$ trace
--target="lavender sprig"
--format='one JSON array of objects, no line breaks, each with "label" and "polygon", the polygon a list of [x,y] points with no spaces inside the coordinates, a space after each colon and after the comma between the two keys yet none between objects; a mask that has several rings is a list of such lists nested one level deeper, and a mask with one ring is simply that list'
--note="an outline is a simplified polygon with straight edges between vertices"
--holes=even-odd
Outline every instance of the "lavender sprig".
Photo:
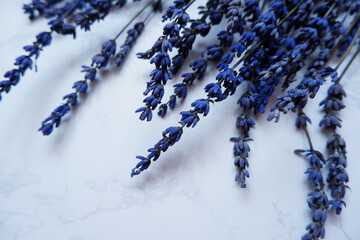
[{"label": "lavender sprig", "polygon": [[[161,102],[164,94],[164,87],[168,80],[172,79],[172,75],[178,70],[190,52],[193,44],[197,35],[206,36],[210,29],[210,24],[217,24],[221,18],[214,9],[216,9],[218,5],[218,0],[208,0],[205,11],[201,8],[200,14],[204,14],[202,18],[198,20],[191,20],[189,15],[185,11],[193,2],[186,3],[186,2],[177,0],[173,6],[170,6],[163,16],[163,20],[174,19],[173,23],[168,23],[164,28],[163,34],[150,50],[144,53],[140,53],[137,55],[141,58],[147,59],[151,58],[150,62],[155,64],[156,69],[150,74],[151,79],[147,84],[147,88],[144,93],[144,95],[150,95],[144,99],[145,106],[137,109],[136,111],[141,113],[138,119],[150,121],[152,118],[152,111],[156,109]],[[170,59],[169,52],[171,52],[173,47],[178,49],[178,54]],[[173,95],[169,104],[172,106],[175,99]],[[206,17],[210,17],[211,23],[206,23]],[[185,27],[190,20],[191,23],[190,29]],[[165,109],[164,105],[162,105],[161,114]],[[180,35],[180,29],[183,29],[181,37]]]},{"label": "lavender sprig", "polygon": [[320,151],[314,150],[310,136],[307,127],[307,122],[311,124],[310,118],[301,110],[299,110],[297,119],[295,124],[297,128],[304,130],[305,133],[308,140],[309,146],[309,150],[301,149],[295,150],[295,153],[305,153],[305,158],[309,160],[310,166],[304,173],[308,175],[307,178],[311,183],[314,190],[308,194],[309,198],[307,202],[309,207],[312,211],[312,223],[306,226],[306,230],[309,232],[302,236],[302,240],[313,240],[325,237],[325,224],[327,217],[327,211],[329,207],[329,203],[327,195],[324,188],[325,186],[322,173],[322,169],[326,161]]},{"label": "lavender sprig", "polygon": [[[170,127],[163,132],[163,138],[152,148],[148,149],[148,157],[140,156],[136,157],[141,160],[132,171],[131,176],[137,175],[148,168],[152,161],[156,161],[159,157],[161,153],[166,151],[168,147],[173,145],[180,140],[184,127],[195,127],[200,119],[199,114],[203,114],[204,117],[209,113],[210,107],[210,102],[214,102],[222,101],[227,98],[227,96],[234,94],[239,85],[250,76],[249,69],[245,67],[240,68],[239,73],[235,72],[234,69],[239,63],[235,64],[235,67],[229,68],[227,61],[224,61],[225,54],[223,60],[217,67],[222,71],[216,76],[217,83],[208,84],[205,88],[208,96],[206,99],[199,99],[192,103],[193,110],[185,111],[180,113],[182,117],[180,121],[181,125],[176,127]],[[262,15],[261,19],[258,23],[254,25],[253,30],[265,38],[267,32],[275,27],[274,22],[275,20],[271,14],[267,13]],[[254,33],[249,32],[245,32],[242,36],[244,45],[249,46],[255,38]],[[138,112],[142,112],[140,118],[151,118],[151,111],[145,112],[148,110],[144,107],[137,110]],[[246,47],[237,47],[235,54],[240,51],[244,51]],[[150,104],[155,99],[149,99]],[[268,30],[261,30],[262,28],[266,29],[268,25]],[[231,54],[227,56],[231,59]]]},{"label": "lavender sprig", "polygon": [[[71,25],[63,23],[62,18],[58,18],[50,21],[49,23],[51,32],[42,32],[36,36],[36,41],[32,45],[28,45],[23,48],[29,55],[23,55],[16,58],[14,65],[19,67],[8,71],[3,76],[7,79],[0,82],[0,101],[1,99],[1,93],[5,92],[8,93],[12,86],[16,86],[19,83],[20,79],[25,73],[27,69],[33,69],[33,62],[32,58],[33,56],[36,60],[39,56],[41,50],[45,47],[50,45],[52,40],[51,35],[53,31],[64,34],[64,35],[71,34],[75,35],[74,29]],[[69,15],[75,9],[77,5],[80,1],[77,1],[69,11]],[[66,15],[62,16],[66,18]]]},{"label": "lavender sprig", "polygon": [[154,63],[155,69],[150,73],[151,79],[147,84],[147,88],[144,93],[144,95],[152,94],[144,99],[145,107],[142,107],[136,110],[136,112],[141,112],[140,119],[150,121],[152,118],[152,112],[159,104],[164,94],[164,86],[170,78],[172,80],[172,75],[170,71],[171,64],[171,60],[169,56],[169,52],[172,51],[173,45],[173,40],[178,38],[180,33],[180,29],[183,29],[187,24],[190,19],[189,15],[186,12],[187,6],[193,3],[191,2],[180,0],[176,0],[167,10],[163,16],[163,20],[169,19],[174,21],[163,26],[163,35],[155,43],[151,49],[144,53],[139,53],[137,54],[139,58],[150,59],[151,57],[150,63]]},{"label": "lavender sprig", "polygon": [[[200,119],[200,115],[207,116],[210,110],[210,103],[218,102],[226,99],[227,95],[235,93],[238,86],[249,76],[247,68],[241,68],[239,73],[234,72],[230,67],[227,71],[219,73],[217,77],[217,83],[214,83],[205,87],[205,91],[207,92],[207,98],[198,99],[191,104],[193,108],[192,110],[180,112],[181,117],[180,124],[182,125],[175,127],[170,127],[163,132],[163,138],[152,148],[148,149],[148,157],[140,156],[136,157],[141,160],[132,171],[131,176],[137,175],[148,168],[152,161],[156,161],[160,156],[161,152],[165,152],[168,148],[170,146],[174,145],[182,136],[184,127],[195,127]],[[226,88],[223,92],[222,88]],[[246,139],[246,141],[250,141],[250,139]]]},{"label": "lavender sprig", "polygon": [[360,51],[360,46],[358,49],[347,64],[339,77],[338,77],[336,72],[334,71],[332,75],[332,84],[329,88],[327,97],[322,101],[320,102],[320,106],[323,106],[323,110],[325,114],[324,118],[320,121],[319,125],[331,131],[331,135],[328,139],[326,146],[329,154],[326,160],[330,166],[327,178],[327,182],[330,189],[332,198],[329,202],[331,211],[332,209],[337,215],[341,215],[342,208],[346,205],[343,199],[345,197],[346,189],[349,188],[347,184],[349,181],[349,177],[346,171],[347,163],[347,154],[345,141],[336,131],[337,128],[341,127],[341,119],[336,116],[336,113],[345,108],[343,101],[343,98],[347,96],[340,82],[345,73]]},{"label": "lavender sprig", "polygon": [[[246,180],[249,176],[249,171],[245,168],[249,168],[248,155],[250,149],[249,145],[245,142],[254,140],[249,137],[249,130],[256,124],[245,112],[249,109],[253,108],[255,114],[264,112],[265,106],[268,102],[268,98],[272,95],[274,89],[278,83],[281,76],[291,74],[287,68],[291,68],[291,62],[299,61],[300,58],[291,57],[302,45],[295,47],[289,43],[289,37],[286,42],[286,46],[292,50],[288,52],[281,57],[281,51],[275,49],[279,47],[273,44],[269,48],[273,47],[276,53],[270,60],[260,59],[259,56],[264,56],[263,51],[260,47],[249,62],[245,61],[245,65],[253,77],[248,78],[254,80],[249,80],[247,91],[241,97],[238,102],[243,109],[243,113],[238,115],[236,123],[237,127],[241,129],[241,135],[237,138],[231,138],[231,140],[235,142],[234,147],[234,153],[235,159],[234,163],[238,170],[235,179],[236,181],[240,180],[240,186],[245,189],[246,185]],[[276,12],[281,15],[285,15],[284,6],[275,1],[270,5],[274,8],[278,7],[279,9],[272,9]],[[281,46],[284,42],[280,37],[274,34],[275,37],[274,42],[278,42]],[[260,68],[267,68],[267,70],[261,72],[255,69]],[[262,64],[269,62],[269,67]],[[268,41],[262,41],[264,45]],[[244,59],[249,58],[247,54]]]},{"label": "lavender sprig", "polygon": [[[17,85],[19,82],[22,75],[23,77],[27,69],[33,69],[34,61],[38,58],[43,48],[50,45],[52,41],[52,36],[53,32],[63,35],[72,35],[74,39],[76,36],[75,26],[64,22],[64,19],[75,10],[80,3],[81,5],[83,1],[79,0],[75,0],[73,6],[68,12],[53,20],[49,21],[48,25],[50,25],[50,31],[41,32],[36,37],[36,41],[31,45],[24,46],[24,50],[29,54],[20,56],[16,59],[14,65],[18,67],[8,71],[4,74],[5,80],[0,81],[0,101],[2,92],[8,93],[12,87]],[[75,16],[75,23],[86,30],[89,30],[89,26],[96,20],[101,20],[108,14],[112,5],[118,3],[119,1],[106,0],[94,1],[86,0],[88,3],[88,7],[82,12],[77,13],[76,16],[87,16],[83,21],[77,21]],[[86,15],[91,8],[91,16]],[[35,70],[38,68],[35,64]]]},{"label": "lavender sprig", "polygon": [[[250,137],[246,137],[242,136],[230,138],[230,141],[234,142],[233,153],[235,157],[234,164],[237,168],[238,171],[235,177],[235,181],[239,181],[240,179],[240,184],[241,188],[246,188],[246,178],[250,177],[249,173],[247,169],[245,169],[249,167],[249,163],[247,158],[250,151],[250,148],[247,142],[252,141],[254,140]],[[249,125],[253,126],[255,124],[253,120],[249,118],[245,115],[243,115],[239,118],[242,119],[239,121],[243,121],[243,125]]]},{"label": "lavender sprig", "polygon": [[[278,121],[280,116],[280,112],[283,112],[285,114],[290,111],[296,112],[296,110],[304,108],[307,103],[308,98],[314,98],[321,86],[324,82],[326,77],[331,75],[332,79],[337,77],[336,71],[341,65],[345,59],[357,39],[360,35],[360,27],[359,27],[354,38],[339,61],[335,69],[330,68],[332,67],[327,66],[317,72],[318,78],[308,77],[304,78],[295,88],[288,90],[287,95],[283,96],[279,96],[277,99],[279,100],[271,110],[270,114],[267,116],[269,121],[275,118],[276,123]],[[335,121],[333,122],[339,125],[340,121],[337,119],[330,116],[328,117]]]},{"label": "lavender sprig", "polygon": [[[222,5],[219,0],[208,0],[206,4],[206,8],[200,7],[199,13],[203,16],[198,20],[190,19],[191,24],[189,28],[183,28],[181,36],[176,39],[173,39],[173,46],[178,49],[178,53],[172,57],[171,62],[171,66],[169,69],[173,75],[177,73],[192,50],[193,45],[197,36],[199,35],[203,37],[207,36],[210,30],[211,26],[217,24],[219,20],[216,18],[211,18],[212,15],[213,17],[216,11],[217,13],[217,8]],[[210,19],[210,23],[205,22],[208,17]]]},{"label": "lavender sprig", "polygon": [[[214,17],[210,18],[213,25],[220,23],[222,18],[222,12],[225,11],[226,12],[225,17],[227,20],[227,29],[221,31],[217,34],[219,42],[218,44],[211,44],[207,46],[205,50],[201,54],[201,58],[199,58],[190,63],[190,67],[193,71],[181,75],[183,78],[182,83],[174,84],[174,94],[170,96],[168,101],[165,103],[160,105],[158,115],[163,117],[167,112],[168,107],[173,110],[175,107],[177,98],[181,99],[185,99],[187,95],[188,89],[195,81],[196,79],[200,79],[205,73],[207,69],[208,62],[215,62],[219,61],[222,56],[225,48],[231,46],[234,37],[232,36],[236,33],[242,33],[244,26],[243,27],[244,22],[242,17],[241,2],[239,1],[235,1],[228,4],[221,5],[217,10],[213,10],[212,13]],[[253,10],[257,8],[252,7],[252,10],[251,8],[247,10],[248,14],[251,15]]]},{"label": "lavender sprig", "polygon": [[[99,70],[106,67],[112,58],[118,68],[121,65],[134,43],[142,32],[145,26],[144,22],[139,22],[135,24],[133,28],[127,31],[127,36],[124,42],[120,47],[119,52],[116,53],[116,40],[141,13],[155,1],[151,1],[143,7],[123,28],[114,38],[106,41],[102,45],[101,52],[93,57],[91,66],[83,65],[81,72],[85,72],[84,80],[81,80],[74,83],[73,88],[75,91],[64,96],[65,103],[62,104],[55,109],[48,118],[47,118],[42,122],[42,126],[37,130],[41,131],[45,135],[50,135],[55,127],[59,127],[63,118],[70,112],[71,107],[75,106],[78,102],[79,94],[86,94],[87,92],[89,83],[95,79],[98,71]],[[158,6],[156,6],[155,11]]]},{"label": "lavender sprig", "polygon": [[[255,105],[250,96],[254,93],[256,86],[259,81],[257,81],[258,77],[258,71],[260,59],[260,56],[265,56],[262,54],[255,54],[254,56],[244,61],[244,66],[241,68],[247,70],[246,75],[248,75],[247,81],[247,90],[242,95],[237,102],[242,110],[242,113],[238,114],[236,118],[236,126],[240,132],[240,136],[230,138],[230,141],[234,142],[233,153],[235,158],[234,163],[237,169],[237,173],[235,176],[235,181],[240,181],[240,188],[246,188],[246,178],[250,177],[249,171],[246,169],[250,167],[249,166],[248,156],[250,151],[250,148],[248,142],[254,140],[249,136],[250,129],[255,126],[255,121],[246,113],[251,109],[255,107]],[[262,49],[258,49],[257,53],[262,52]]]},{"label": "lavender sprig", "polygon": [[43,15],[48,16],[48,13],[52,13],[53,11],[53,7],[57,4],[62,2],[65,0],[32,0],[31,3],[23,5],[24,13],[29,15],[29,19],[32,20],[33,20]]},{"label": "lavender sprig", "polygon": [[160,156],[161,152],[165,152],[169,147],[174,145],[175,143],[179,141],[183,133],[183,129],[186,125],[186,127],[191,127],[189,126],[195,127],[197,123],[200,119],[198,114],[205,116],[209,113],[210,109],[210,103],[214,101],[209,98],[205,99],[199,99],[193,102],[191,105],[194,108],[189,111],[179,113],[182,115],[180,123],[182,125],[167,128],[162,134],[163,138],[157,143],[152,148],[148,149],[149,154],[146,157],[142,156],[135,157],[141,160],[132,170],[131,176],[138,175],[149,167],[152,161],[156,161]]}]

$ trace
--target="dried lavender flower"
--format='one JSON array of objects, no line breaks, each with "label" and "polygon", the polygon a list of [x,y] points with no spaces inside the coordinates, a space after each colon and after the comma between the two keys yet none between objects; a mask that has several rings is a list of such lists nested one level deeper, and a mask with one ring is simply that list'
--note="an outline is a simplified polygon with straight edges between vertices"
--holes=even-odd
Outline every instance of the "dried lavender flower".
[{"label": "dried lavender flower", "polygon": [[120,48],[118,53],[116,53],[116,41],[118,38],[133,21],[147,8],[154,2],[151,1],[145,5],[114,38],[106,41],[101,45],[101,52],[93,57],[91,66],[83,65],[81,72],[85,72],[84,80],[80,80],[74,83],[73,88],[75,91],[64,96],[63,98],[65,102],[54,110],[49,117],[42,122],[42,126],[37,130],[41,131],[45,135],[50,135],[52,132],[54,127],[59,127],[63,118],[68,114],[72,106],[76,105],[78,102],[79,94],[86,94],[89,83],[95,79],[98,71],[99,70],[106,67],[110,59],[114,59],[116,66],[120,66],[129,52],[133,44],[142,32],[145,26],[144,22],[139,22],[135,24],[133,28],[127,31],[127,36],[123,44]]},{"label": "dried lavender flower", "polygon": [[[23,77],[27,69],[33,69],[33,62],[32,57],[38,58],[41,50],[45,47],[50,45],[52,41],[52,36],[53,32],[63,35],[72,35],[75,40],[76,34],[75,26],[64,21],[67,16],[75,11],[80,4],[82,8],[85,2],[81,0],[74,0],[72,3],[72,7],[64,14],[62,14],[58,17],[49,21],[47,25],[50,25],[50,31],[45,31],[36,35],[36,41],[31,45],[24,46],[24,50],[28,52],[28,55],[23,55],[16,58],[14,65],[18,67],[8,71],[4,74],[5,80],[0,81],[0,101],[2,92],[8,93],[11,89],[11,87],[16,86],[19,82],[22,75]],[[75,18],[86,13],[87,9],[92,8],[94,11],[91,17],[86,19],[86,27],[84,27],[83,22],[75,21],[76,25],[79,25],[86,30],[89,30],[89,26],[96,20],[100,21],[105,18],[109,12],[112,5],[114,5],[119,1],[105,0],[101,0],[97,1],[86,1],[87,6],[85,12],[81,11],[75,13]],[[106,66],[107,64],[106,59],[102,56],[95,57],[95,64]]]}]

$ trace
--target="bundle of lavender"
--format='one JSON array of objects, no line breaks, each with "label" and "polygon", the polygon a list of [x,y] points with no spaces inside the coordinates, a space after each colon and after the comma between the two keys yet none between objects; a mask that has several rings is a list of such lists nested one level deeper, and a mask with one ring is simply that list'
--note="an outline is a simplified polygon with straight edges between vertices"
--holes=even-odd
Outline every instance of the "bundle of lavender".
[{"label": "bundle of lavender", "polygon": [[[360,1],[282,0],[263,1],[255,0],[208,0],[200,6],[197,16],[189,16],[188,11],[196,0],[175,0],[172,4],[158,0],[142,2],[143,7],[116,36],[103,43],[98,54],[93,57],[90,65],[83,65],[84,79],[74,83],[73,87],[74,91],[64,96],[64,102],[53,111],[41,124],[39,130],[45,135],[50,135],[55,127],[59,127],[63,118],[68,115],[72,106],[76,105],[80,96],[88,92],[88,83],[95,79],[98,71],[112,63],[115,67],[122,65],[131,48],[149,21],[151,15],[162,10],[162,4],[166,5],[162,17],[164,24],[162,35],[156,40],[149,50],[136,54],[139,58],[147,60],[155,66],[144,89],[144,105],[136,110],[141,120],[152,121],[155,109],[160,117],[165,117],[170,110],[174,111],[179,102],[187,97],[192,85],[210,69],[209,64],[214,62],[218,73],[215,79],[205,86],[203,96],[192,103],[190,110],[180,112],[180,120],[178,125],[169,127],[163,131],[161,139],[149,149],[147,156],[136,156],[141,161],[132,169],[131,176],[139,175],[158,159],[163,152],[180,140],[186,128],[195,127],[201,119],[209,114],[211,105],[224,100],[233,95],[238,95],[240,111],[235,120],[240,135],[229,139],[233,144],[234,164],[237,170],[235,178],[242,188],[246,187],[246,180],[249,176],[249,159],[251,136],[251,130],[255,125],[254,116],[265,113],[267,106],[271,111],[266,120],[278,122],[281,114],[293,113],[297,116],[295,126],[305,132],[309,144],[307,148],[294,150],[296,154],[304,154],[309,163],[309,167],[305,172],[312,188],[308,196],[308,205],[312,212],[311,222],[306,228],[307,232],[302,236],[303,240],[324,238],[327,214],[332,211],[339,215],[345,205],[343,199],[348,188],[349,177],[346,172],[347,160],[345,140],[340,136],[341,120],[338,115],[339,111],[345,108],[343,98],[347,96],[341,84],[345,74],[360,51],[359,39],[360,29]],[[34,0],[23,7],[31,20],[42,17],[50,18],[50,30],[36,35],[36,42],[23,48],[28,54],[16,58],[15,68],[5,73],[5,80],[0,82],[0,93],[10,91],[11,87],[16,86],[27,70],[32,68],[42,49],[51,44],[53,32],[64,35],[76,35],[76,25],[88,32],[92,23],[104,19],[110,12],[113,7],[125,6],[126,0]],[[316,143],[316,146],[326,145],[327,153],[322,153],[315,149],[307,125],[312,122],[303,110],[308,101],[315,98],[321,86],[328,85],[328,95],[320,104],[325,115],[318,125],[328,137],[327,143]],[[190,55],[196,56],[192,49],[196,40],[206,42],[206,46],[199,57],[190,63],[187,71],[184,63]],[[168,100],[164,100],[165,86],[177,73],[182,77],[182,82],[173,85],[173,91]],[[127,38],[117,51],[117,41],[120,35],[127,30]],[[217,39],[213,42],[208,34],[216,30]],[[276,103],[269,107],[270,99],[276,99]]]}]

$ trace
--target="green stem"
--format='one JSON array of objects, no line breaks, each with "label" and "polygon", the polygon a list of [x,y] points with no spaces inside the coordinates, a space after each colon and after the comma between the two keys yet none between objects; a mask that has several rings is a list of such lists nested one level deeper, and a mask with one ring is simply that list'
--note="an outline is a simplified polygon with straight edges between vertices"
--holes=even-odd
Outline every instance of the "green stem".
[{"label": "green stem", "polygon": [[[313,146],[311,138],[308,130],[306,126],[307,125],[302,125],[302,129],[304,130],[309,146],[310,150],[313,150],[314,149]],[[302,110],[299,110],[298,115],[299,115],[303,114]]]},{"label": "green stem", "polygon": [[334,8],[336,4],[334,2],[331,7],[329,9],[324,16],[325,18],[328,14],[332,13],[331,12]]},{"label": "green stem", "polygon": [[188,4],[184,9],[185,12],[195,1],[196,0],[192,0],[192,1],[188,3]]},{"label": "green stem", "polygon": [[340,76],[339,75],[339,79],[335,82],[339,83],[341,79],[344,75],[345,73],[348,69],[356,57],[360,52],[360,47],[358,47],[357,51],[356,51],[347,64],[343,70]]},{"label": "green stem", "polygon": [[65,13],[64,14],[60,19],[63,20],[64,19],[75,10],[77,6],[81,1],[82,0],[79,0]]},{"label": "green stem", "polygon": [[[133,21],[144,11],[155,1],[153,0],[151,1],[150,1],[135,15],[123,28],[116,36],[113,40],[116,41],[118,37],[122,34]],[[149,16],[151,14],[150,12]]]},{"label": "green stem", "polygon": [[330,53],[330,59],[333,55],[338,49],[341,45],[343,41],[353,28],[356,24],[360,18],[360,10],[349,27],[346,32],[340,39],[336,45],[332,50]]},{"label": "green stem", "polygon": [[360,27],[359,27],[355,35],[350,44],[347,48],[346,52],[345,52],[335,68],[336,71],[341,65],[349,53],[351,49],[355,43],[358,38],[360,34]]}]

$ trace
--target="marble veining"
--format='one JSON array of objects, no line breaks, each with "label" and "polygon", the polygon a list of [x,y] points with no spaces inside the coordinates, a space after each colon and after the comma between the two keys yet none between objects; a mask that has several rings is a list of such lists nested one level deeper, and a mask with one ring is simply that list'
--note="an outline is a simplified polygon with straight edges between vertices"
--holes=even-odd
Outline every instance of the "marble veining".
[{"label": "marble veining", "polygon": [[[69,37],[56,37],[52,46],[45,50],[38,62],[39,69],[37,73],[28,73],[11,93],[3,96],[0,106],[0,240],[84,240],[145,239],[165,240],[202,239],[289,240],[301,238],[310,219],[310,213],[306,201],[306,195],[310,190],[304,173],[308,165],[304,159],[293,154],[293,149],[307,147],[305,136],[295,130],[293,115],[285,116],[276,124],[267,122],[263,116],[259,116],[249,158],[251,162],[250,175],[247,189],[241,189],[234,180],[235,170],[233,166],[232,147],[228,139],[236,133],[234,125],[236,97],[213,107],[211,114],[194,129],[187,129],[181,142],[167,152],[142,175],[130,178],[131,169],[136,162],[135,156],[146,151],[166,127],[179,121],[176,111],[165,119],[156,118],[151,123],[139,122],[134,111],[142,101],[141,93],[151,68],[147,62],[136,59],[135,53],[148,48],[157,37],[159,16],[154,17],[127,59],[127,67],[103,73],[91,90],[89,95],[53,135],[44,138],[37,130],[43,118],[61,101],[62,95],[72,88],[72,83],[80,77],[80,66],[88,63],[102,42],[113,35],[114,28],[118,29],[124,25],[127,18],[137,11],[136,6],[128,6],[124,12],[117,11],[100,24],[95,24],[91,33],[78,32],[76,42]],[[360,229],[357,224],[360,213],[360,176],[357,172],[360,168],[360,161],[358,118],[360,114],[359,60],[355,62],[343,83],[348,95],[342,115],[344,126],[341,130],[348,144],[350,189],[345,199],[347,205],[340,217],[331,214],[326,224],[326,240],[360,240]],[[35,33],[46,29],[46,20],[30,22],[20,9],[25,0],[0,1],[0,73],[5,73],[24,46],[34,40]],[[316,123],[321,116],[320,109],[316,107],[326,92],[325,87],[307,109],[314,119],[314,123],[309,130],[316,134],[313,143],[323,150],[325,138],[321,135]],[[187,109],[192,99],[187,99],[177,111]],[[195,88],[194,96],[203,92],[202,87]],[[224,119],[225,115],[233,115],[234,119]],[[206,77],[212,78],[216,75],[214,71]],[[198,46],[205,45],[199,41]]]}]

